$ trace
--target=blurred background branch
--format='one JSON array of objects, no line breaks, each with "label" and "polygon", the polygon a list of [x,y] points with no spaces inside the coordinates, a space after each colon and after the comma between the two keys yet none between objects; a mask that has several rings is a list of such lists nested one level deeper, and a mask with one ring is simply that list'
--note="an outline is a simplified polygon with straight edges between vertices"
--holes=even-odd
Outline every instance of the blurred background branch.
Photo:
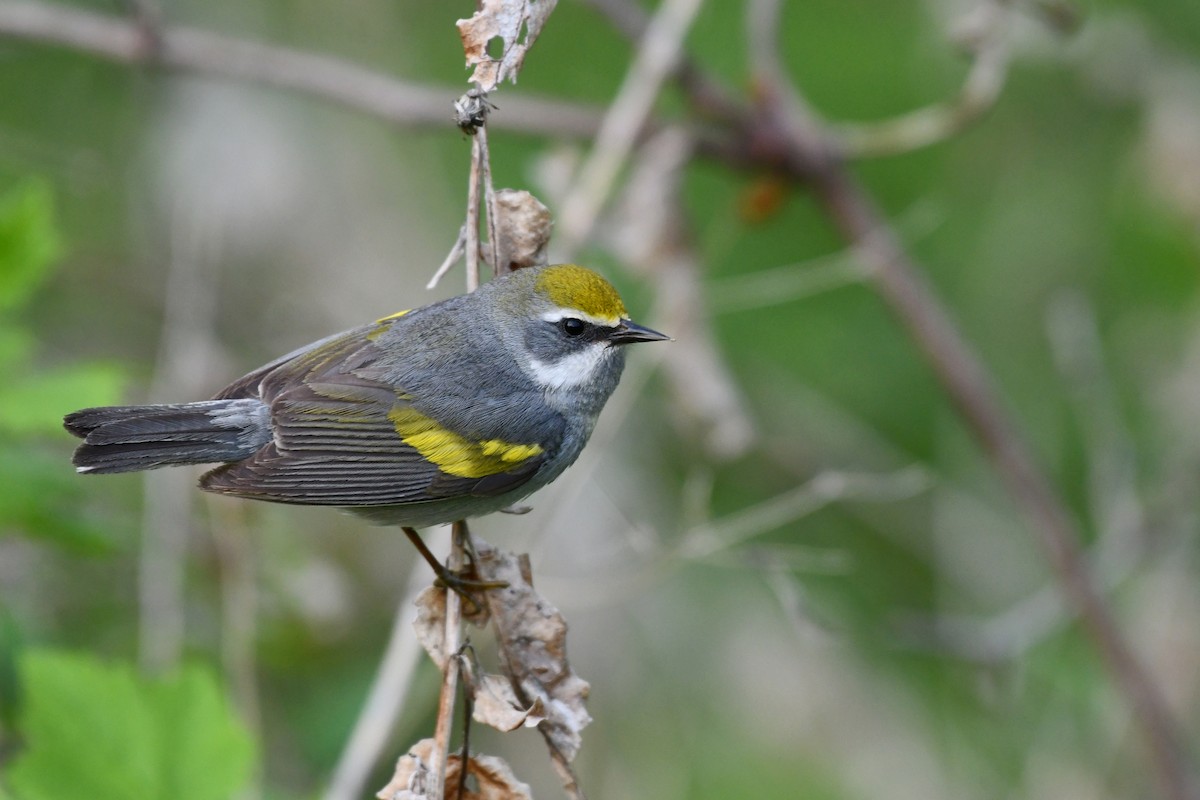
[{"label": "blurred background branch", "polygon": [[[157,21],[156,38],[148,44],[141,12],[129,21],[54,3],[6,2],[0,5],[0,36],[18,37],[81,50],[102,58],[128,64],[142,64],[301,91],[399,125],[446,128],[451,120],[450,104],[460,91],[402,81],[339,59]],[[575,103],[518,96],[506,96],[506,116],[497,124],[514,131],[543,134],[549,132],[580,138],[593,134],[604,111]]]}]

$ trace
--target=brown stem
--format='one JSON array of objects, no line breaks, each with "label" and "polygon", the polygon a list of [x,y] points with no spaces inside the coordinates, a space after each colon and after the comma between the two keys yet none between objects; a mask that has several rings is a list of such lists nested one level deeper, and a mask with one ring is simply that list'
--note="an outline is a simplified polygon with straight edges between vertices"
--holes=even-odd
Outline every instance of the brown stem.
[{"label": "brown stem", "polygon": [[465,260],[466,272],[466,291],[474,291],[479,285],[479,258],[480,254],[479,233],[479,217],[481,176],[483,160],[481,143],[478,137],[472,137],[472,144],[466,216]]},{"label": "brown stem", "polygon": [[509,271],[507,264],[501,264],[498,248],[496,194],[492,178],[487,133],[487,126],[485,122],[474,134],[479,154],[479,170],[483,185],[485,209],[485,223],[488,235],[488,258],[494,275]]},{"label": "brown stem", "polygon": [[[447,588],[444,648],[446,657],[434,736],[435,743],[431,755],[429,769],[431,778],[427,793],[430,798],[444,798],[446,771],[459,675],[459,663],[457,655],[461,645],[462,625],[462,600],[458,593]],[[454,522],[452,542],[446,567],[454,573],[461,572],[465,562],[464,538],[467,534],[465,522]]]}]

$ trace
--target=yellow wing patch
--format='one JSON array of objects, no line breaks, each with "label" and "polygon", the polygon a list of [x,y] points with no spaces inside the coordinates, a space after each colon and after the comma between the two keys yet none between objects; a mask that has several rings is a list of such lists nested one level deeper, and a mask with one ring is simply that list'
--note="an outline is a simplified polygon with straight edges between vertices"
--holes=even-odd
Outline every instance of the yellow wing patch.
[{"label": "yellow wing patch", "polygon": [[589,316],[613,325],[628,315],[622,300],[614,287],[604,278],[592,270],[573,264],[562,264],[545,268],[537,278],[536,289],[544,294],[555,304],[565,309],[576,309]]},{"label": "yellow wing patch", "polygon": [[390,328],[392,322],[409,313],[412,309],[408,309],[381,318],[375,321],[375,326],[371,331],[367,333],[366,338],[371,341],[375,340]]},{"label": "yellow wing patch", "polygon": [[542,453],[544,448],[537,444],[515,444],[496,439],[472,441],[444,428],[432,419],[410,408],[397,406],[389,412],[388,417],[403,442],[417,450],[425,459],[437,465],[442,472],[459,477],[481,478],[511,470],[516,465]]}]

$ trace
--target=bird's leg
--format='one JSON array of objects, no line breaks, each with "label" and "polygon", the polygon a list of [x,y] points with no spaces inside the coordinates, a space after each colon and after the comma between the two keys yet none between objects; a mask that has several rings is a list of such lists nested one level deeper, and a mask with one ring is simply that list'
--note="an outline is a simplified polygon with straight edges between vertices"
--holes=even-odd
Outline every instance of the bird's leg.
[{"label": "bird's leg", "polygon": [[[416,530],[410,527],[402,526],[403,531],[432,569],[437,577],[436,583],[444,586],[457,594],[478,609],[478,605],[471,596],[471,592],[505,588],[509,583],[502,581],[483,581],[471,579],[449,569],[437,559],[425,544]],[[459,528],[456,523],[455,530],[457,536]],[[465,524],[461,527],[465,535]],[[469,553],[473,548],[467,548]]]}]

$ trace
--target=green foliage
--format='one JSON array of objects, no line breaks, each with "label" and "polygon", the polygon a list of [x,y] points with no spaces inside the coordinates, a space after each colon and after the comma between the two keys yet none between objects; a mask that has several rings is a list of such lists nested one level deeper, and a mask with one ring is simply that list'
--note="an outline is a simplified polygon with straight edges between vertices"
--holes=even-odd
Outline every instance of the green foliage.
[{"label": "green foliage", "polygon": [[61,417],[74,408],[111,402],[120,395],[122,380],[116,367],[92,363],[47,366],[38,347],[33,325],[18,320],[17,313],[26,307],[51,276],[62,247],[55,220],[53,199],[49,186],[41,180],[28,180],[0,195],[0,314],[0,374],[6,377],[0,384],[0,468],[7,479],[0,484],[0,535],[17,533],[95,551],[103,542],[102,534],[84,522],[74,510],[80,490],[69,470],[62,469],[61,456],[47,455],[43,438],[62,436]]},{"label": "green foliage", "polygon": [[41,181],[29,181],[0,197],[0,311],[11,311],[21,306],[43,282],[62,248],[54,223],[53,200],[49,186]]},{"label": "green foliage", "polygon": [[140,678],[129,664],[105,664],[90,656],[50,651],[32,651],[25,654],[18,665],[24,694],[20,725],[27,746],[6,772],[7,782],[17,800],[53,800],[85,796],[93,800],[226,800],[247,784],[256,755],[253,740],[231,711],[209,670],[191,666],[162,681]]}]

